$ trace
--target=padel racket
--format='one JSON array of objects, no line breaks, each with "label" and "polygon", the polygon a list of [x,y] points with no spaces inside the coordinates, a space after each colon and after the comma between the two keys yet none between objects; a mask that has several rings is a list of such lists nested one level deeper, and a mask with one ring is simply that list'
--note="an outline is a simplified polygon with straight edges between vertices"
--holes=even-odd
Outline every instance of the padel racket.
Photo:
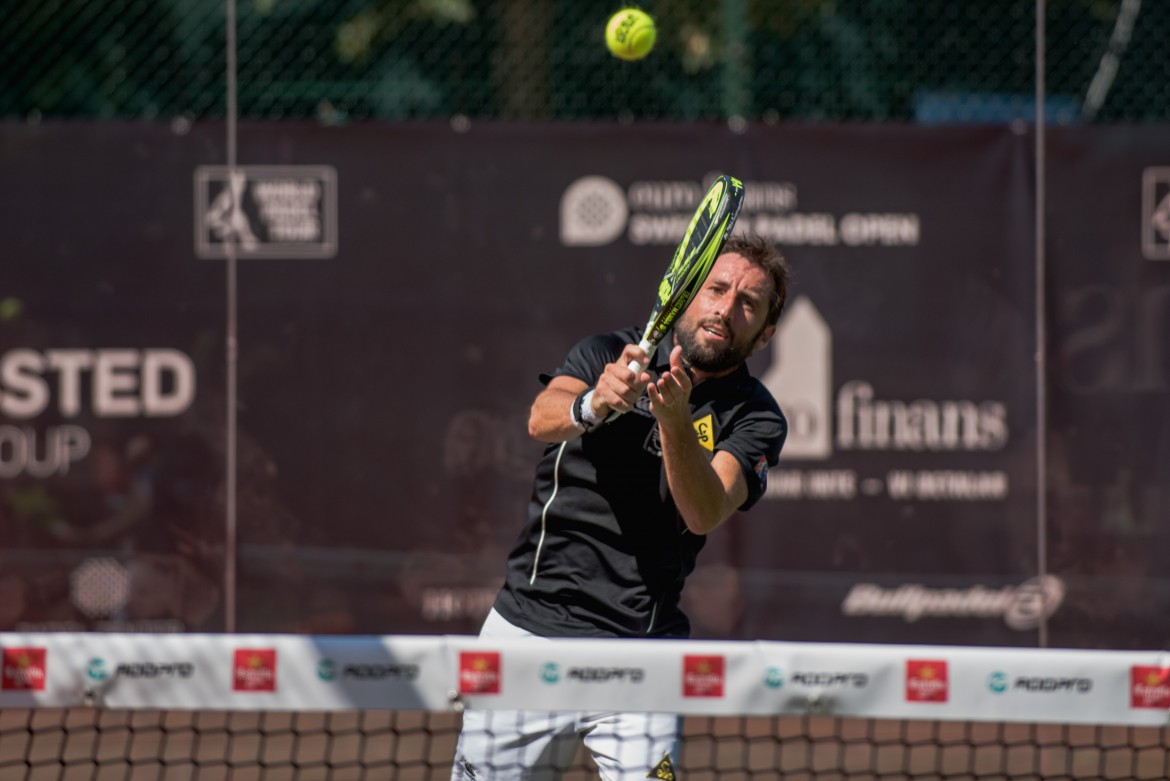
[{"label": "padel racket", "polygon": [[[658,288],[657,297],[639,345],[651,358],[660,343],[686,309],[704,283],[733,228],[744,199],[744,187],[741,181],[728,175],[721,175],[713,183],[699,204]],[[628,367],[637,373],[644,368],[634,360]]]}]

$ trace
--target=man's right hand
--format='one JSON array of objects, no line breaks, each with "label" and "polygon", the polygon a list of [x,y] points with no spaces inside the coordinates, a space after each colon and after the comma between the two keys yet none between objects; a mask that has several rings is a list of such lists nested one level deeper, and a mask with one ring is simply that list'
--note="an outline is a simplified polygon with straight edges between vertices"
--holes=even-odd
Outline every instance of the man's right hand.
[{"label": "man's right hand", "polygon": [[601,418],[607,417],[613,412],[625,413],[631,410],[653,377],[646,370],[636,373],[629,368],[630,364],[636,361],[638,365],[645,366],[649,361],[648,355],[639,345],[631,344],[625,347],[621,355],[617,360],[606,365],[596,384],[592,400],[594,411]]}]

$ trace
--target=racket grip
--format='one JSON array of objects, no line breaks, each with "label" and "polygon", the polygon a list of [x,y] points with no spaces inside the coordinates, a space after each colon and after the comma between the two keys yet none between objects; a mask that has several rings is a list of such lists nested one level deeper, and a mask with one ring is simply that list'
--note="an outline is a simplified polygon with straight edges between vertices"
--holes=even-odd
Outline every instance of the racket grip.
[{"label": "racket grip", "polygon": [[[646,352],[648,361],[652,358],[657,345],[650,342],[644,338],[639,342],[639,347]],[[640,374],[642,370],[646,368],[637,361],[631,361],[627,367],[636,374]]]},{"label": "racket grip", "polygon": [[[643,337],[638,346],[647,353],[647,362],[652,358],[657,346],[657,343],[652,343]],[[645,367],[637,361],[632,361],[628,364],[628,368],[636,374],[640,374]],[[624,414],[615,410],[606,418],[606,422],[611,421]]]}]

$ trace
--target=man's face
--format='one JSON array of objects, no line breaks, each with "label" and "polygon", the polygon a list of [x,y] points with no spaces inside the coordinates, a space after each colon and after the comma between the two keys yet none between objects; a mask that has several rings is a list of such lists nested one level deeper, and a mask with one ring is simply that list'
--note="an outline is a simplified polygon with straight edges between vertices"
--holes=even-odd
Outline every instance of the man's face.
[{"label": "man's face", "polygon": [[770,301],[773,293],[771,280],[763,269],[738,254],[726,253],[718,258],[703,286],[675,327],[675,339],[683,347],[683,359],[692,368],[714,375],[725,374],[736,368],[753,352],[766,344],[774,332],[775,326],[765,325]]}]

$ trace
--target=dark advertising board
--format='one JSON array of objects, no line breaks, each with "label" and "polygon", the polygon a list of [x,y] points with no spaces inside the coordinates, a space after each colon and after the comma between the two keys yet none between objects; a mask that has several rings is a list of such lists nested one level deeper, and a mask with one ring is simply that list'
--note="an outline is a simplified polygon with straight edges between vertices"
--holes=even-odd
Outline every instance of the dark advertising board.
[{"label": "dark advertising board", "polygon": [[[0,159],[13,184],[0,197],[10,246],[0,263],[0,524],[4,537],[0,629],[221,630],[229,449],[237,466],[239,630],[401,634],[475,631],[502,577],[504,558],[522,523],[539,446],[525,432],[539,372],[555,367],[581,335],[644,322],[657,281],[712,173],[731,172],[748,185],[738,229],[771,236],[796,271],[789,304],[772,344],[750,362],[790,416],[791,435],[762,502],[712,534],[685,598],[699,636],[837,641],[1035,645],[1040,615],[1049,615],[1056,645],[1148,644],[1155,635],[1112,637],[1107,623],[1073,620],[1089,586],[1075,576],[1097,556],[1100,537],[1063,538],[1064,512],[1038,526],[1036,308],[1031,137],[1003,127],[933,129],[869,126],[589,125],[243,125],[236,176],[224,166],[223,127],[91,124],[4,128]],[[1055,469],[1084,416],[1125,418],[1119,446],[1166,456],[1165,444],[1125,414],[1128,396],[1103,401],[1060,378],[1109,360],[1102,350],[1068,348],[1064,329],[1082,334],[1097,310],[1066,289],[1066,277],[1094,272],[1082,249],[1053,238],[1049,299],[1051,433],[1045,441]],[[1053,198],[1053,223],[1100,236],[1128,234],[1128,218],[1091,208],[1072,185]],[[229,364],[227,241],[237,242],[238,362]],[[1105,137],[1073,138],[1054,158],[1054,180],[1095,154]],[[1049,490],[1054,509],[1095,478],[1093,464],[1068,453],[1073,488],[1054,479]],[[1129,257],[1152,290],[1170,261],[1143,260],[1139,241]],[[1038,543],[1064,543],[1047,577],[1038,577]],[[1150,546],[1162,543],[1151,507],[1141,506]],[[238,394],[235,437],[226,430],[229,387]],[[1133,165],[1156,165],[1154,135]],[[1084,523],[1110,540],[1110,528],[1096,516]]]}]

